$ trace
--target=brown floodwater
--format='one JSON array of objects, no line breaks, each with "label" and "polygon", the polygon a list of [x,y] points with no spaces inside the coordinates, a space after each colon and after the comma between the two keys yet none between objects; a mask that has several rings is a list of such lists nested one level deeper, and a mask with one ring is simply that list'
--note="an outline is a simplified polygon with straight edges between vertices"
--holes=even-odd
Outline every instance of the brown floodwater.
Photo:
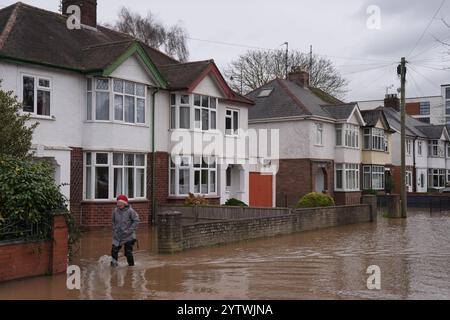
[{"label": "brown floodwater", "polygon": [[[450,214],[434,214],[415,212],[406,220],[389,220],[382,218],[375,224],[361,224],[238,243],[221,246],[191,250],[173,255],[158,255],[155,230],[139,230],[140,248],[136,250],[136,267],[128,268],[123,255],[118,269],[111,269],[107,264],[110,247],[110,232],[91,232],[83,235],[78,256],[74,263],[81,267],[81,290],[69,291],[66,287],[66,275],[19,280],[0,284],[0,299],[202,299],[394,299],[450,299]],[[381,267],[381,291],[367,290],[367,268],[372,265]]]}]

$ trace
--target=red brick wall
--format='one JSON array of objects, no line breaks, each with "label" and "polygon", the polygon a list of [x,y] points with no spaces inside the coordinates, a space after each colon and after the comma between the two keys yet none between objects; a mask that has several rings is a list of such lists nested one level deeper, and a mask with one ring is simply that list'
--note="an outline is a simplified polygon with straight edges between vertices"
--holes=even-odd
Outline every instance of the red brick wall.
[{"label": "red brick wall", "polygon": [[334,192],[334,197],[336,205],[340,206],[347,205],[357,205],[361,203],[361,199],[362,193],[360,192]]},{"label": "red brick wall", "polygon": [[405,107],[406,108],[406,112],[407,114],[412,116],[416,115],[420,115],[420,103],[407,103]]},{"label": "red brick wall", "polygon": [[81,222],[81,206],[83,191],[83,150],[80,148],[72,148],[71,155],[71,160],[70,185],[70,210],[79,225]]},{"label": "red brick wall", "polygon": [[[301,197],[315,190],[315,174],[319,168],[319,164],[309,159],[287,159],[279,161],[279,169],[276,180],[277,188],[276,192],[277,198],[277,207],[294,207],[298,202]],[[334,184],[334,164],[331,160],[325,169],[326,175],[326,187],[329,195],[333,196]]]},{"label": "red brick wall", "polygon": [[[85,230],[99,229],[106,228],[110,228],[112,224],[112,212],[116,205],[116,201],[106,202],[82,202],[82,222],[81,227]],[[151,208],[148,199],[143,201],[130,201],[130,204],[134,210],[138,213],[141,223],[141,225],[145,225],[149,223],[149,217]]]},{"label": "red brick wall", "polygon": [[[71,198],[71,211],[77,221],[83,229],[94,229],[107,227],[111,227],[111,215],[115,205],[115,201],[107,202],[83,201],[83,150],[80,148],[72,148],[71,157],[71,188],[70,192]],[[168,196],[169,172],[168,174],[169,158],[168,153],[158,152],[156,155],[156,169],[155,173],[156,179],[156,204],[166,204]],[[152,178],[152,154],[147,154],[147,200],[143,201],[131,201],[130,203],[138,213],[141,220],[141,224],[147,224],[151,223],[152,206],[151,202]]]},{"label": "red brick wall", "polygon": [[68,231],[64,216],[58,216],[53,219],[52,230],[53,241],[31,242],[26,243],[22,242],[16,242],[0,244],[0,282],[42,275],[62,273],[66,271],[68,263]]}]

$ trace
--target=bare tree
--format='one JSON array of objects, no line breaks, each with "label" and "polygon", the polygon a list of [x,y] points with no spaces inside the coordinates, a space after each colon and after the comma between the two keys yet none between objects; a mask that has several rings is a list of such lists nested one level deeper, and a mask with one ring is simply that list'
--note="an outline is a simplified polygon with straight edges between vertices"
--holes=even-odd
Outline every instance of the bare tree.
[{"label": "bare tree", "polygon": [[[236,91],[245,94],[263,85],[276,78],[285,78],[286,70],[286,56],[284,50],[250,50],[233,61],[229,65],[224,72],[229,81],[231,87]],[[337,97],[342,97],[346,91],[347,82],[339,73],[331,60],[317,55],[313,55],[312,64],[312,70],[310,70],[310,55],[297,51],[291,51],[288,55],[288,70],[297,67],[310,72],[310,86],[319,88],[328,93]]]},{"label": "bare tree", "polygon": [[178,25],[167,27],[157,20],[151,12],[148,12],[146,17],[142,17],[139,13],[135,13],[124,7],[120,10],[118,20],[113,27],[113,28],[121,32],[126,33],[152,47],[160,50],[164,52],[168,55],[182,62],[188,60],[189,54],[187,43],[187,32],[182,26]]}]

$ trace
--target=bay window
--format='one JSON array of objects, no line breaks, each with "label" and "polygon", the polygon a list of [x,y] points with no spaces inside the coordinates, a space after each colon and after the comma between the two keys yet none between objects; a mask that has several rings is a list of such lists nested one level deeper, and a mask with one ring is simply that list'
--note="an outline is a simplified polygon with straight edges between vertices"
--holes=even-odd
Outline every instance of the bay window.
[{"label": "bay window", "polygon": [[124,194],[131,199],[144,199],[146,195],[146,154],[141,154],[119,153],[97,152],[87,152],[84,156],[84,170],[85,174],[84,199],[89,200],[110,200],[115,199],[119,194]]},{"label": "bay window", "polygon": [[177,162],[170,158],[170,168],[169,172],[170,178],[170,184],[169,188],[171,196],[187,196],[189,193],[205,195],[217,195],[217,161],[215,157],[184,156],[176,158]]},{"label": "bay window", "polygon": [[355,125],[347,124],[344,125],[340,124],[336,126],[336,146],[342,146],[350,148],[359,148],[359,127]]},{"label": "bay window", "polygon": [[188,94],[176,94],[174,93],[170,95],[170,104],[171,108],[170,117],[170,125],[171,129],[195,129],[204,131],[215,130],[217,122],[217,104],[218,106],[217,98],[199,95],[197,94],[192,95]]},{"label": "bay window", "polygon": [[446,184],[446,170],[444,169],[428,169],[428,184],[430,188],[445,188]]},{"label": "bay window", "polygon": [[47,78],[39,77],[28,75],[22,75],[22,85],[23,111],[36,115],[50,117],[51,95],[51,80]]},{"label": "bay window", "polygon": [[383,129],[375,128],[368,128],[364,129],[364,149],[367,150],[382,151],[387,152],[388,150],[388,139]]},{"label": "bay window", "polygon": [[360,191],[360,169],[359,164],[336,164],[335,169],[335,191]]},{"label": "bay window", "polygon": [[428,152],[430,157],[435,157],[444,158],[445,156],[445,144],[443,141],[439,140],[433,140],[429,142],[429,148]]},{"label": "bay window", "polygon": [[87,114],[86,119],[89,121],[108,121],[125,123],[130,124],[146,124],[146,95],[147,91],[145,85],[119,79],[99,78],[87,78]]},{"label": "bay window", "polygon": [[372,189],[375,190],[383,190],[385,187],[385,168],[382,166],[363,166],[363,189],[366,190]]}]

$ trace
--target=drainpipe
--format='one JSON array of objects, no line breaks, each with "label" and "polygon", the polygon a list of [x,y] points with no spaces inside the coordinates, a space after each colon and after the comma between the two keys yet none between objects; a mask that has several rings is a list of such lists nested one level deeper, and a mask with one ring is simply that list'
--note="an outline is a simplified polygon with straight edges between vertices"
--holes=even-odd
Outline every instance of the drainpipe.
[{"label": "drainpipe", "polygon": [[151,186],[151,190],[152,212],[152,224],[155,225],[156,221],[156,195],[155,191],[156,181],[156,157],[155,134],[155,116],[156,102],[155,104],[156,98],[155,100],[156,95],[159,91],[159,88],[155,88],[155,90],[152,94],[152,130],[151,128],[152,134],[152,173],[151,177],[152,181]]},{"label": "drainpipe", "polygon": [[416,147],[417,137],[415,137],[413,141],[413,170],[412,174],[413,192],[417,192],[417,178],[416,161]]}]

